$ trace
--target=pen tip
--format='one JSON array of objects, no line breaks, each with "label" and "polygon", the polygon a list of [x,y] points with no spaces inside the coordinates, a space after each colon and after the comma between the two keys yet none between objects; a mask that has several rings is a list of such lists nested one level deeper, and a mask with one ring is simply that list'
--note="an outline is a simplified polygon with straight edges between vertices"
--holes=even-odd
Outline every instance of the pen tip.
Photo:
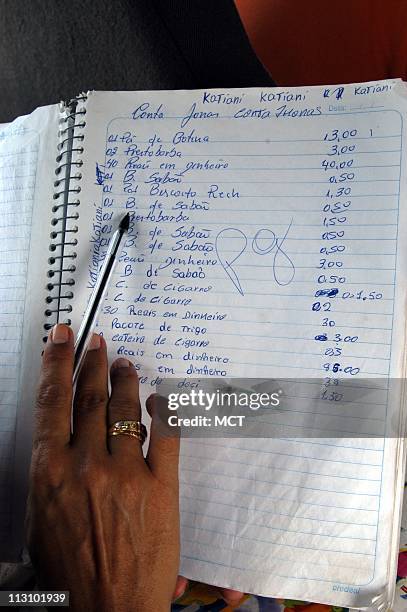
[{"label": "pen tip", "polygon": [[119,227],[120,230],[124,232],[126,231],[127,232],[129,228],[130,220],[130,215],[128,212],[122,219],[120,222]]}]

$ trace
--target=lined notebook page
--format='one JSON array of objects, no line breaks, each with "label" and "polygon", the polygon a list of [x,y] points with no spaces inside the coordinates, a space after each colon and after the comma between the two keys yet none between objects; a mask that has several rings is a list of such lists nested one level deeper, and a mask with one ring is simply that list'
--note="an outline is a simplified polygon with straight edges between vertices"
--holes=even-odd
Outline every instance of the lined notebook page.
[{"label": "lined notebook page", "polygon": [[0,561],[17,561],[21,553],[28,467],[31,448],[31,430],[35,388],[41,359],[44,312],[46,266],[50,228],[53,176],[57,134],[57,107],[45,107],[35,111],[31,116],[22,117],[5,126],[0,126],[0,335],[1,342],[0,351]]},{"label": "lined notebook page", "polygon": [[[394,474],[398,445],[392,437],[398,428],[399,392],[389,389],[386,377],[400,377],[403,352],[405,280],[405,213],[399,203],[405,193],[403,156],[405,85],[393,81],[376,84],[293,89],[91,94],[88,103],[83,190],[79,240],[81,261],[88,262],[88,272],[78,279],[73,321],[78,325],[112,231],[123,212],[132,212],[132,226],[98,326],[110,346],[111,357],[128,356],[137,366],[146,394],[153,390],[158,377],[276,378],[288,384],[286,408],[264,417],[264,438],[183,440],[181,466],[182,573],[190,578],[261,594],[347,605],[367,605],[385,589],[393,524]],[[319,395],[321,378],[327,380],[325,397]],[[336,406],[336,393],[344,400]]]},{"label": "lined notebook page", "polygon": [[38,160],[38,136],[23,126],[11,124],[0,128],[0,208],[1,212],[0,231],[0,274],[1,278],[0,301],[0,329],[1,339],[0,362],[0,456],[1,462],[0,481],[0,550],[4,547],[11,528],[11,496],[17,402],[18,398],[25,296],[27,277],[27,270],[33,201]]}]

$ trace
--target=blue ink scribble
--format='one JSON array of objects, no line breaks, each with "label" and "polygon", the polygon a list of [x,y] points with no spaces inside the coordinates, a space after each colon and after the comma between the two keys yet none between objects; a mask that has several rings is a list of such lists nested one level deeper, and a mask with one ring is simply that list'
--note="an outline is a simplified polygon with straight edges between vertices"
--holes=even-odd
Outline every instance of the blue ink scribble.
[{"label": "blue ink scribble", "polygon": [[[276,250],[274,255],[273,266],[273,272],[274,278],[278,285],[285,286],[291,283],[294,278],[296,270],[293,262],[289,256],[282,248],[283,244],[287,237],[293,222],[292,218],[288,227],[283,237],[281,238],[276,238]],[[292,271],[284,282],[277,277],[277,268],[279,267],[278,260],[282,258],[286,264],[288,261],[288,268]]]},{"label": "blue ink scribble", "polygon": [[[244,294],[241,284],[236,272],[232,267],[232,265],[244,252],[247,246],[247,237],[241,230],[234,228],[227,228],[220,231],[216,237],[215,244],[215,248],[218,259],[227,274],[241,295],[243,296]],[[230,238],[238,238],[241,245],[236,247],[237,253],[232,259],[224,259],[221,254],[222,250],[227,250],[221,248],[222,242],[228,244]]]},{"label": "blue ink scribble", "polygon": [[[290,257],[283,251],[282,246],[292,225],[293,220],[292,218],[286,232],[282,238],[278,238],[273,231],[265,228],[258,230],[255,235],[252,242],[252,247],[254,252],[260,255],[266,255],[274,251],[273,264],[272,268],[274,280],[282,287],[291,283],[295,274],[295,267]],[[279,267],[289,270],[289,276],[283,280],[277,275]],[[283,265],[278,263],[282,256],[289,265]]]},{"label": "blue ink scribble", "polygon": [[322,296],[333,297],[337,295],[339,291],[339,289],[335,288],[331,289],[325,289],[316,291],[315,296],[316,297]]},{"label": "blue ink scribble", "polygon": [[104,181],[104,174],[101,170],[97,162],[96,163],[96,184],[101,185],[103,185]]},{"label": "blue ink scribble", "polygon": [[[252,241],[251,246],[254,253],[263,256],[273,253],[273,258],[271,266],[274,280],[279,286],[285,286],[291,283],[295,275],[296,270],[293,262],[289,256],[282,248],[294,220],[292,218],[284,235],[280,238],[271,230],[267,228],[263,228],[257,231]],[[236,272],[232,266],[243,253],[246,249],[248,242],[246,234],[242,231],[236,228],[226,228],[218,233],[215,242],[215,247],[218,259],[227,274],[241,295],[245,295],[242,286]],[[236,252],[232,259],[224,259],[221,253]],[[227,249],[226,246],[232,239],[233,249]],[[222,248],[220,248],[220,242],[222,242]]]}]

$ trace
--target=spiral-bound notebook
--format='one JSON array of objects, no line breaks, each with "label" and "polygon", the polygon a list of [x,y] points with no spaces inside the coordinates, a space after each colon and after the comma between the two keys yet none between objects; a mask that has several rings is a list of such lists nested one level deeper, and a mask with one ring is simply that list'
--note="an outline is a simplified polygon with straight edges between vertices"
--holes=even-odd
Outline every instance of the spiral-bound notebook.
[{"label": "spiral-bound notebook", "polygon": [[299,88],[145,92],[91,92],[70,103],[41,108],[0,130],[1,289],[0,412],[0,556],[18,558],[21,550],[34,395],[43,337],[56,321],[67,321],[77,330],[113,230],[124,212],[131,212],[131,228],[97,327],[107,340],[111,357],[128,356],[138,369],[145,396],[164,378],[227,378],[276,379],[295,387],[291,402],[265,416],[262,438],[185,438],[182,442],[180,481],[182,552],[180,573],[196,580],[264,595],[384,610],[392,598],[404,469],[404,391],[406,272],[406,141],[407,85],[398,80],[354,85]]}]

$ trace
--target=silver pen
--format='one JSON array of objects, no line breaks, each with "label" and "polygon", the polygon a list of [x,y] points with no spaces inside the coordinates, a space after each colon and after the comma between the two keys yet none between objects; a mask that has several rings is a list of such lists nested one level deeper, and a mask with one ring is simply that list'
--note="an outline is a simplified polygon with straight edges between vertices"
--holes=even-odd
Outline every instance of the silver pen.
[{"label": "silver pen", "polygon": [[107,289],[120,253],[120,246],[123,236],[128,231],[130,222],[130,216],[128,212],[121,220],[118,228],[114,233],[110,241],[106,255],[88,304],[77,337],[75,344],[74,369],[73,382],[76,382],[80,371],[84,361],[100,309],[102,305]]}]

